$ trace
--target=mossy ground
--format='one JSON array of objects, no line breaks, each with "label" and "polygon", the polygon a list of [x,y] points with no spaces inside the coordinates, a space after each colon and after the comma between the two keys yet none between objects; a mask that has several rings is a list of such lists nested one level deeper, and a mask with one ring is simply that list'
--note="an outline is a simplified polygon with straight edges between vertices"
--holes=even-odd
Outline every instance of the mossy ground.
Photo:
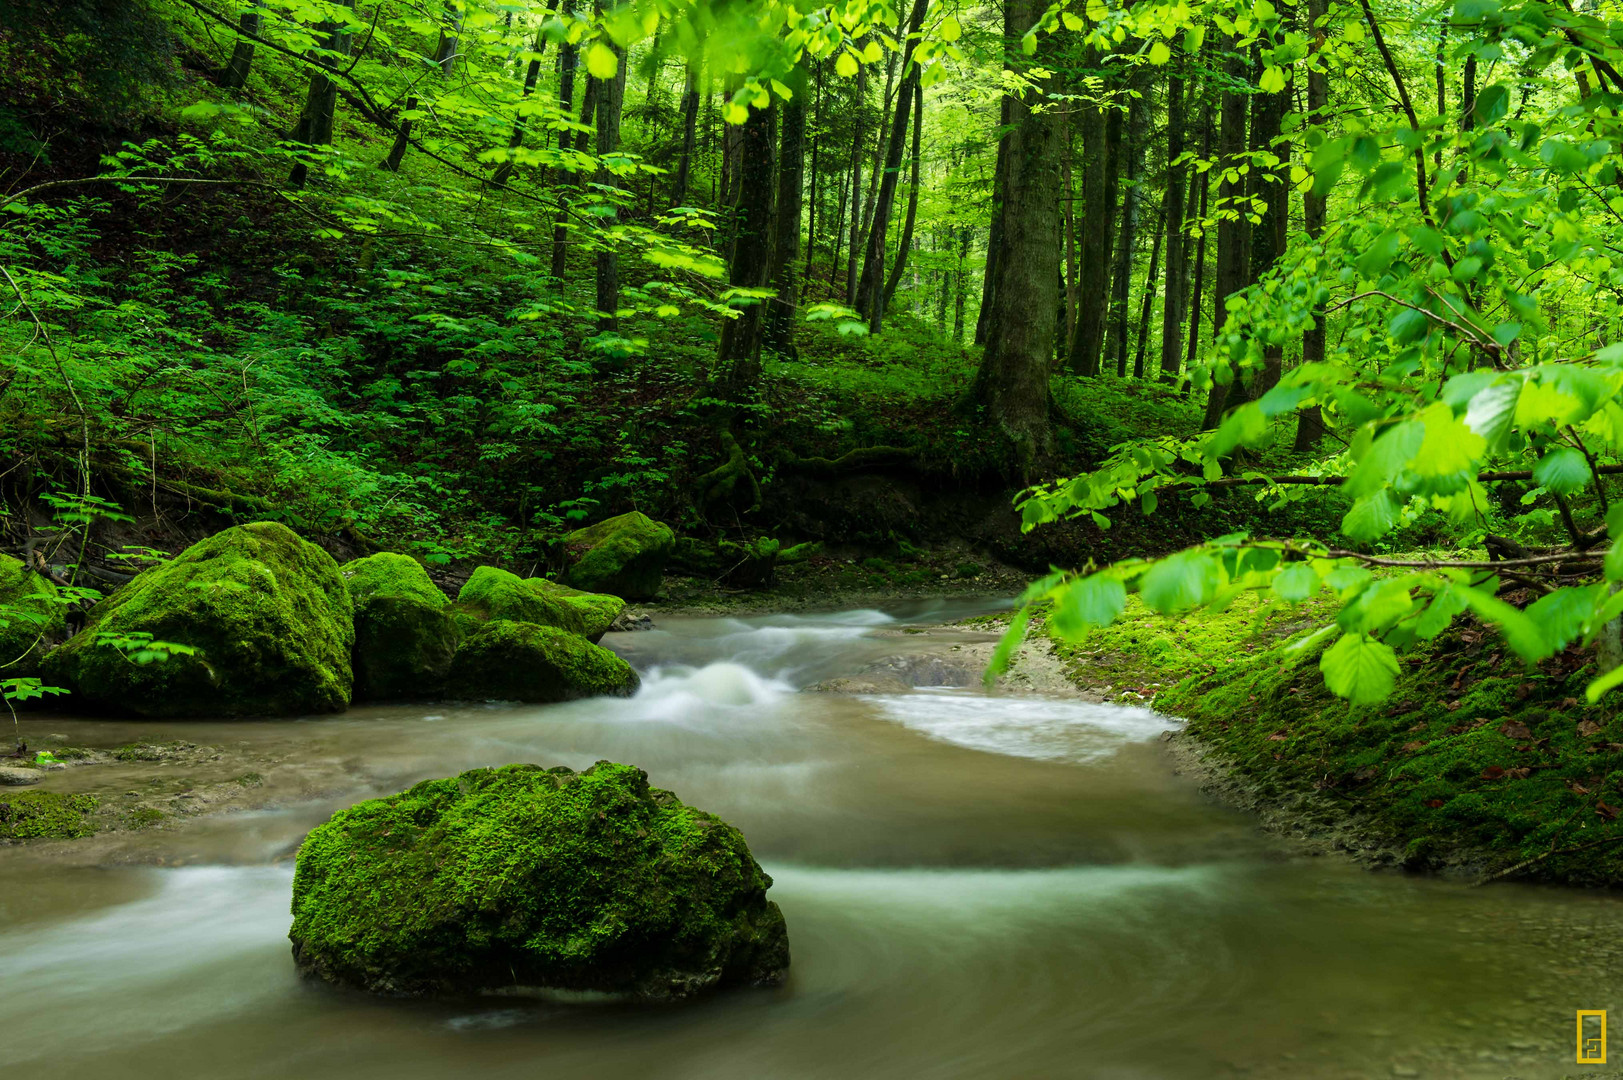
[{"label": "mossy ground", "polygon": [[1383,703],[1355,707],[1329,693],[1317,665],[1321,647],[1292,648],[1333,616],[1330,603],[1274,606],[1243,597],[1224,612],[1177,619],[1159,617],[1134,604],[1122,621],[1058,648],[1080,684],[1131,698],[1153,698],[1155,708],[1188,721],[1187,734],[1212,748],[1253,796],[1277,806],[1309,797],[1338,806],[1367,838],[1410,869],[1453,870],[1483,877],[1520,867],[1509,877],[1614,886],[1623,880],[1623,729],[1614,704],[1585,707],[1583,689],[1592,674],[1592,655],[1574,647],[1530,669],[1509,653],[1492,629],[1462,619],[1437,639],[1404,654],[1395,693]]},{"label": "mossy ground", "polygon": [[292,940],[301,969],[336,982],[388,993],[423,994],[534,987],[622,992],[658,997],[680,996],[721,983],[775,981],[789,964],[782,915],[764,895],[770,884],[736,829],[710,814],[685,806],[672,793],[650,787],[640,769],[602,761],[584,773],[526,765],[474,770],[449,779],[426,781],[397,796],[361,802],[313,831],[300,849],[294,883]]},{"label": "mossy ground", "polygon": [[96,796],[32,789],[18,791],[0,790],[0,839],[72,839],[90,835],[97,830],[90,816],[99,807]]}]

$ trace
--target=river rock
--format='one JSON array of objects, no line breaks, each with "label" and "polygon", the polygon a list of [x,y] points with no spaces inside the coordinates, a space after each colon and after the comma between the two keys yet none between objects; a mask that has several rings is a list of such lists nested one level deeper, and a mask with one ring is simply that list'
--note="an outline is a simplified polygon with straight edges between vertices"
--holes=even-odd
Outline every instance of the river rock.
[{"label": "river rock", "polygon": [[0,766],[0,786],[27,786],[40,783],[44,776],[43,771],[33,768],[6,766]]},{"label": "river rock", "polygon": [[605,633],[615,628],[626,608],[625,600],[609,594],[587,592],[540,578],[531,578],[524,581],[526,586],[544,595],[558,599],[573,608],[581,620],[583,636],[593,643],[599,642]]},{"label": "river rock", "polygon": [[449,682],[453,694],[475,700],[493,699],[545,703],[595,696],[630,696],[641,685],[638,675],[621,657],[581,636],[555,627],[497,619],[481,627],[461,644],[452,662]]},{"label": "river rock", "polygon": [[65,607],[54,584],[28,568],[21,560],[0,554],[0,678],[30,677],[37,674],[40,662],[52,642],[64,636]]},{"label": "river rock", "polygon": [[340,568],[354,604],[355,640],[353,659],[356,698],[375,700],[430,697],[441,694],[461,635],[447,608],[449,602],[418,562],[408,556],[384,552],[345,564]]},{"label": "river rock", "polygon": [[790,960],[784,918],[766,893],[771,884],[736,828],[650,785],[643,770],[602,760],[582,773],[523,764],[469,771],[453,778],[426,781],[399,795],[364,802],[341,812],[309,834],[298,852],[293,889],[292,953],[302,974],[382,994],[421,996],[542,989],[603,992],[655,1000],[680,998],[723,985],[772,985],[783,979]]},{"label": "river rock", "polygon": [[503,620],[555,627],[583,636],[587,630],[586,621],[579,610],[560,596],[544,590],[510,572],[492,566],[480,566],[470,576],[459,593],[456,612],[466,633],[473,633],[483,621]]},{"label": "river rock", "polygon": [[665,566],[674,549],[675,535],[671,529],[634,510],[569,534],[562,540],[567,562],[566,583],[579,589],[609,594],[631,600],[652,599],[660,591]]},{"label": "river rock", "polygon": [[[47,657],[43,670],[48,681],[71,688],[78,702],[150,717],[274,715],[339,711],[348,705],[352,688],[353,607],[339,567],[328,554],[278,523],[264,522],[229,528],[188,548],[170,562],[144,572],[93,609],[87,628]],[[196,648],[196,656],[175,655],[145,664],[133,662],[105,637],[143,635]]]}]

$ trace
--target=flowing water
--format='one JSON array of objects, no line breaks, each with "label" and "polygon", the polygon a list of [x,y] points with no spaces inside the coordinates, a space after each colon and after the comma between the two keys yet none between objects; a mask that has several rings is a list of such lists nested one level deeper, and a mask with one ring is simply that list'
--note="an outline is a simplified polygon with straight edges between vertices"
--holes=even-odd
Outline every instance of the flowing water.
[{"label": "flowing water", "polygon": [[[796,691],[884,657],[984,640],[984,635],[898,631],[974,612],[964,605],[743,620],[666,620],[656,631],[607,639],[645,675],[637,698],[561,705],[368,708],[331,718],[255,723],[115,723],[55,718],[25,722],[25,734],[61,733],[88,746],[173,738],[282,755],[292,774],[325,778],[270,811],[219,815],[133,836],[99,860],[19,846],[0,850],[0,1033],[9,1070],[27,1077],[384,1079],[479,1077],[859,1078],[1554,1077],[1574,1074],[1574,1010],[1623,1008],[1623,903],[1606,895],[1512,886],[1477,889],[1286,855],[1176,774],[1158,734],[1176,723],[1139,709],[948,688],[859,697]],[[286,941],[292,849],[336,807],[431,776],[515,761],[584,767],[601,757],[641,765],[658,784],[738,825],[769,872],[789,926],[794,966],[783,988],[727,992],[680,1007],[579,1006],[508,998],[450,1002],[380,1001],[299,980]]]}]

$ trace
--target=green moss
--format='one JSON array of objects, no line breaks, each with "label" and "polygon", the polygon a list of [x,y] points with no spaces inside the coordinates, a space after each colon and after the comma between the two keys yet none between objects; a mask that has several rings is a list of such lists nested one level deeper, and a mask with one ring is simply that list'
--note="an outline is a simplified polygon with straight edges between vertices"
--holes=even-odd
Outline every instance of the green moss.
[{"label": "green moss", "polygon": [[[577,634],[585,634],[586,625],[579,611],[560,597],[531,585],[516,575],[495,567],[481,566],[474,571],[458,594],[457,611],[478,621],[505,620],[559,628]],[[464,626],[471,630],[472,626],[464,619]]]},{"label": "green moss", "polygon": [[1123,671],[1143,673],[1145,652],[1168,659],[1164,674],[1194,673],[1155,697],[1157,709],[1187,719],[1189,732],[1212,746],[1260,792],[1282,802],[1308,790],[1328,794],[1393,847],[1411,868],[1458,866],[1485,873],[1536,858],[1522,876],[1574,883],[1613,885],[1623,880],[1623,846],[1602,841],[1623,840],[1623,726],[1605,710],[1583,708],[1583,687],[1592,674],[1589,655],[1573,648],[1530,670],[1507,653],[1494,632],[1466,619],[1403,656],[1395,693],[1380,705],[1352,706],[1328,693],[1317,665],[1323,646],[1291,649],[1310,627],[1286,639],[1270,639],[1271,613],[1258,632],[1237,632],[1239,618],[1166,645],[1166,627],[1138,619],[1136,654],[1120,647],[1123,630],[1111,629]]},{"label": "green moss", "polygon": [[433,582],[420,563],[408,556],[386,551],[346,563],[339,568],[354,602],[358,605],[375,595],[412,598],[433,607],[444,607],[448,602],[447,597]]},{"label": "green moss", "polygon": [[778,561],[783,564],[792,564],[804,562],[813,556],[822,553],[824,546],[821,541],[813,541],[792,546],[779,552]]},{"label": "green moss", "polygon": [[550,702],[601,695],[628,696],[641,684],[637,674],[622,658],[578,635],[550,626],[498,620],[484,625],[460,647],[451,665],[450,683],[452,692],[466,698]]},{"label": "green moss", "polygon": [[563,542],[568,564],[566,575],[568,584],[588,591],[605,593],[635,600],[652,599],[661,589],[664,568],[674,549],[675,536],[671,529],[634,510],[567,535]]},{"label": "green moss", "polygon": [[0,677],[25,677],[34,675],[51,642],[60,638],[65,633],[64,608],[55,585],[30,570],[20,560],[0,554]]},{"label": "green moss", "polygon": [[473,770],[457,777],[424,782],[399,795],[359,803],[314,830],[299,849],[294,884],[290,938],[301,971],[341,984],[392,994],[460,993],[534,987],[626,993],[655,998],[680,997],[718,985],[778,982],[789,964],[783,916],[765,894],[772,881],[757,865],[738,831],[712,815],[684,805],[672,793],[650,787],[642,770],[601,761],[583,773],[525,765]]},{"label": "green moss", "polygon": [[585,592],[541,578],[524,579],[526,586],[543,594],[561,600],[575,610],[581,622],[581,632],[590,642],[597,643],[624,611],[626,606],[625,601],[618,597],[606,594]]},{"label": "green moss", "polygon": [[70,794],[38,790],[0,791],[0,839],[72,839],[90,835],[97,830],[88,817],[99,805],[95,796],[84,794]]},{"label": "green moss", "polygon": [[[168,564],[146,571],[95,608],[89,627],[46,658],[46,678],[72,688],[77,702],[148,716],[279,715],[342,710],[349,702],[352,684],[353,609],[348,591],[332,557],[279,524],[266,522],[231,528],[190,547]],[[150,633],[155,639],[188,644],[200,652],[139,666],[99,638],[99,634]]]},{"label": "green moss", "polygon": [[452,658],[462,634],[444,596],[420,564],[405,555],[380,553],[340,567],[355,605],[355,642],[353,653],[356,699],[383,700],[432,697],[442,693]]}]

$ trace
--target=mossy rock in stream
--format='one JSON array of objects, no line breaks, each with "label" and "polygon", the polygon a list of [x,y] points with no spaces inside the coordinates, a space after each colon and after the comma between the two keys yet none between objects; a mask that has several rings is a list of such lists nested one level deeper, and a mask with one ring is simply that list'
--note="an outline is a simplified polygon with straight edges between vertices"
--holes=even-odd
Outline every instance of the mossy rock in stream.
[{"label": "mossy rock in stream", "polygon": [[526,586],[542,594],[561,601],[574,609],[581,621],[583,635],[594,644],[600,640],[626,608],[626,602],[619,597],[607,594],[586,592],[542,578],[524,579]]},{"label": "mossy rock in stream", "polygon": [[665,566],[675,548],[675,534],[669,527],[633,510],[564,536],[563,546],[567,563],[565,581],[579,589],[622,597],[629,600],[650,600],[660,592]]},{"label": "mossy rock in stream", "polygon": [[65,633],[65,605],[60,602],[56,586],[27,567],[22,561],[6,555],[0,555],[0,678],[30,677],[37,674],[40,662],[52,641],[60,639]]},{"label": "mossy rock in stream", "polygon": [[502,620],[554,627],[585,636],[587,624],[580,611],[562,597],[543,590],[510,572],[492,566],[480,566],[470,576],[460,591],[454,613],[465,634],[472,634],[482,622]]},{"label": "mossy rock in stream", "polygon": [[673,999],[728,985],[770,985],[781,981],[790,962],[785,923],[777,905],[765,897],[772,881],[755,862],[739,830],[649,784],[643,770],[607,761],[582,772],[524,764],[473,770],[452,778],[426,781],[397,796],[360,802],[312,831],[299,850],[293,888],[292,950],[301,973],[338,984],[393,995],[445,995],[537,989],[604,992],[648,999]]},{"label": "mossy rock in stream", "polygon": [[75,839],[93,834],[97,829],[89,816],[99,805],[96,796],[30,789],[26,790],[0,790],[0,839]]},{"label": "mossy rock in stream", "polygon": [[498,619],[479,628],[460,646],[451,665],[450,690],[458,696],[479,700],[493,699],[545,703],[595,696],[630,696],[640,685],[640,679],[631,666],[614,653],[576,634],[554,627]]},{"label": "mossy rock in stream", "polygon": [[[353,607],[335,560],[278,523],[263,522],[230,528],[196,544],[166,564],[144,572],[93,609],[87,628],[48,656],[43,667],[46,680],[72,689],[76,703],[152,717],[255,716],[340,711],[348,705],[352,688]],[[194,647],[198,653],[138,665],[106,639],[135,634]]]},{"label": "mossy rock in stream", "polygon": [[356,698],[374,700],[433,697],[442,693],[461,634],[447,607],[449,602],[416,561],[402,554],[380,553],[341,566],[355,606],[355,643],[353,653]]}]

